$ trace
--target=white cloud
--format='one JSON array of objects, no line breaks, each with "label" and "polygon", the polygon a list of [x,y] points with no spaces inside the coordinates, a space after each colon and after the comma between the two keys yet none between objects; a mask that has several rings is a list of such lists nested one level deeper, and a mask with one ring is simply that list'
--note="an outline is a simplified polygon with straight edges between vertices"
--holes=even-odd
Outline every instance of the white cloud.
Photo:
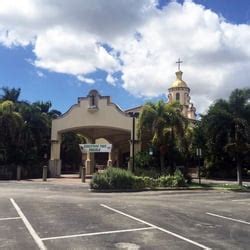
[{"label": "white cloud", "polygon": [[38,76],[42,78],[45,77],[44,73],[38,70],[36,72]]},{"label": "white cloud", "polygon": [[35,61],[35,65],[42,68],[61,73],[66,73],[74,75],[87,74],[96,71],[97,69],[101,69],[107,71],[113,71],[117,69],[119,65],[115,58],[107,52],[103,46],[98,43],[96,37],[90,34],[83,32],[80,34],[75,33],[71,31],[67,31],[61,27],[56,27],[45,32],[40,34],[36,41],[34,52],[37,56],[37,60]]},{"label": "white cloud", "polygon": [[79,81],[84,82],[88,84],[94,84],[95,82],[95,80],[90,78],[87,78],[81,75],[78,75],[77,78]]},{"label": "white cloud", "polygon": [[166,92],[170,85],[175,79],[174,73],[176,69],[175,60],[181,57],[184,61],[182,68],[184,72],[184,79],[190,87],[192,99],[198,107],[198,112],[202,112],[215,99],[221,97],[227,97],[233,88],[249,86],[250,48],[250,25],[244,24],[238,25],[227,22],[218,14],[190,1],[185,1],[183,5],[173,1],[161,10],[156,8],[156,0],[84,0],[74,0],[70,1],[62,0],[26,0],[20,1],[8,0],[0,0],[0,43],[8,47],[20,45],[25,46],[32,44],[35,57],[34,66],[56,72],[74,75],[81,81],[91,84],[95,81],[85,76],[100,69],[107,72],[106,82],[114,85],[117,80],[114,75],[117,71],[122,74],[123,86],[127,91],[135,95],[144,97],[157,96]]},{"label": "white cloud", "polygon": [[116,85],[116,83],[117,79],[113,76],[110,74],[108,74],[106,78],[106,82],[114,86]]}]

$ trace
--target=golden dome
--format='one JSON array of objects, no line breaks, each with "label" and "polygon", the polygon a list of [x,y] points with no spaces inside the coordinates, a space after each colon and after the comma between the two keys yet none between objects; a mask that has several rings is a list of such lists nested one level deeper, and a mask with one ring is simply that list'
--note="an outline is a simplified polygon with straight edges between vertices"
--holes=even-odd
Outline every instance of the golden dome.
[{"label": "golden dome", "polygon": [[172,83],[171,88],[182,87],[188,88],[187,83],[182,80],[182,76],[183,72],[181,71],[177,71],[176,74],[176,80]]}]

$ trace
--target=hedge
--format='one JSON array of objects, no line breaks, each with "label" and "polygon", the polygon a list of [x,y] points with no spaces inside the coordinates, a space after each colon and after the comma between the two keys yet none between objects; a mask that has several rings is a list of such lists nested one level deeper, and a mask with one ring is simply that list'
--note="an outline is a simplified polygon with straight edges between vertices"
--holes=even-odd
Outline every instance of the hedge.
[{"label": "hedge", "polygon": [[174,175],[169,175],[161,176],[158,178],[153,178],[145,176],[135,176],[129,171],[118,168],[110,167],[103,172],[94,174],[90,184],[90,188],[99,190],[101,189],[105,190],[114,189],[124,190],[125,189],[132,189],[139,190],[147,188],[166,187],[182,187],[186,186],[186,181],[183,176],[183,175],[179,170],[175,171]]}]

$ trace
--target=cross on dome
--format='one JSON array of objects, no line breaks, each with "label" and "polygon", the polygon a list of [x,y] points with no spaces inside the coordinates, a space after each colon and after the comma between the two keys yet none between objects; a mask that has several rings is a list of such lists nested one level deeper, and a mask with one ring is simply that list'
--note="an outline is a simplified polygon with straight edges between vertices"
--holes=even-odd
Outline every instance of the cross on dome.
[{"label": "cross on dome", "polygon": [[180,57],[176,63],[178,64],[178,71],[180,71],[180,64],[184,62],[180,60]]}]

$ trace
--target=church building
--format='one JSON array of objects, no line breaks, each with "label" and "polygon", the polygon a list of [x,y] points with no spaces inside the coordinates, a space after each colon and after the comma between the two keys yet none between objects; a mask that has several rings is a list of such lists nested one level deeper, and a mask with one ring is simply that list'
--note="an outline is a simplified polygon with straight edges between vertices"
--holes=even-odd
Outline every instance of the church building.
[{"label": "church building", "polygon": [[[129,163],[129,159],[135,154],[141,150],[142,146],[134,130],[137,119],[132,117],[141,112],[143,106],[139,106],[128,110],[121,110],[119,106],[112,102],[110,96],[101,96],[97,90],[91,90],[87,96],[78,98],[78,102],[71,107],[67,112],[52,121],[51,140],[51,153],[49,167],[51,177],[59,177],[61,174],[62,163],[60,157],[61,142],[63,133],[72,132],[81,134],[85,137],[88,144],[112,144],[112,151],[104,153],[105,157],[98,157],[98,154],[89,152],[83,155],[83,164],[86,166],[86,175],[93,175],[97,165],[116,166],[126,167]],[[191,121],[195,121],[196,117],[194,105],[190,101],[190,89],[186,83],[182,78],[183,73],[180,69],[180,60],[176,63],[179,63],[178,71],[176,73],[176,79],[169,88],[167,96],[170,103],[177,101],[182,105],[182,115]]]}]

